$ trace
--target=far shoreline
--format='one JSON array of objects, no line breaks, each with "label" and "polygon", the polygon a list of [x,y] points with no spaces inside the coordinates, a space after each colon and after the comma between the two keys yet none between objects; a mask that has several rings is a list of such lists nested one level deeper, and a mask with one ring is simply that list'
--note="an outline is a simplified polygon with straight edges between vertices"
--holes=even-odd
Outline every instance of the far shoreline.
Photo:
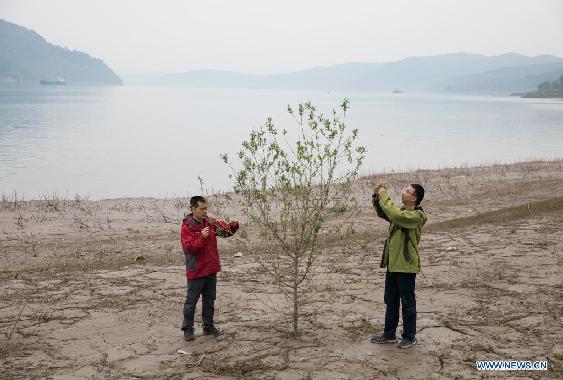
[{"label": "far shoreline", "polygon": [[[143,200],[152,201],[188,198],[196,193],[201,193],[201,191],[197,191],[193,194],[155,195],[133,195],[101,197],[94,197],[87,193],[53,190],[55,191],[45,191],[37,196],[27,197],[25,192],[16,190],[8,191],[4,190],[0,190],[0,201],[6,201],[9,199],[17,199],[18,202],[37,202],[52,199],[71,201],[75,200],[95,202],[114,201],[128,201]],[[413,174],[424,172],[436,172],[464,170],[471,170],[501,167],[511,167],[515,166],[545,163],[557,163],[563,161],[563,157],[556,158],[548,158],[521,160],[510,162],[466,163],[448,166],[427,167],[413,168],[384,168],[376,172],[364,171],[355,181],[361,181],[370,178],[391,175],[398,175]],[[234,193],[232,189],[226,190],[218,189],[214,192],[206,192],[207,195],[216,195],[229,194]]]}]

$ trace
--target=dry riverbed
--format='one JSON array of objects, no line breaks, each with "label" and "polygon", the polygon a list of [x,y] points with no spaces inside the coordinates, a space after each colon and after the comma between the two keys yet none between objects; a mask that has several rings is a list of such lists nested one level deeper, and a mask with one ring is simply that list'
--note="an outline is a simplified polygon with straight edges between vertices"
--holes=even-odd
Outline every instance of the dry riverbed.
[{"label": "dry riverbed", "polygon": [[[330,276],[330,285],[318,296],[319,302],[329,299],[315,320],[303,321],[303,334],[297,338],[289,336],[283,319],[268,306],[281,299],[269,279],[254,262],[251,252],[243,252],[243,257],[234,257],[235,248],[229,240],[220,241],[223,270],[219,277],[216,323],[226,333],[218,339],[199,335],[194,342],[185,343],[179,329],[185,292],[183,260],[178,238],[180,222],[187,205],[187,198],[160,199],[144,198],[92,201],[80,196],[65,199],[54,193],[33,202],[5,193],[0,200],[0,378],[238,378],[289,379],[408,378],[435,379],[495,377],[559,378],[563,377],[563,235],[563,160],[383,174],[360,179],[353,189],[366,202],[352,239],[324,249],[321,262],[327,263],[338,256],[340,265]],[[421,245],[423,273],[417,277],[418,345],[408,350],[398,350],[395,346],[370,344],[370,334],[382,332],[384,309],[383,296],[384,270],[377,268],[387,225],[376,217],[369,200],[374,184],[387,182],[395,200],[399,191],[411,182],[423,182],[427,192],[423,205],[429,218]],[[475,360],[548,360],[548,372],[480,372],[475,369]],[[245,220],[227,207],[220,212]],[[199,323],[195,334],[202,334]]]}]

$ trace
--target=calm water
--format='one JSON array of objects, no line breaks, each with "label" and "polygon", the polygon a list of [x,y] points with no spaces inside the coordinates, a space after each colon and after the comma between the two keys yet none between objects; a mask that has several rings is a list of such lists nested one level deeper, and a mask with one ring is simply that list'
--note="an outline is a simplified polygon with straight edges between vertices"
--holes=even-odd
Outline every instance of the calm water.
[{"label": "calm water", "polygon": [[235,152],[252,128],[262,125],[268,116],[272,116],[277,125],[287,127],[293,125],[286,111],[288,105],[311,99],[325,113],[337,106],[344,96],[351,98],[351,108],[346,118],[348,125],[360,129],[361,142],[369,148],[364,173],[388,169],[431,168],[456,165],[515,161],[533,158],[563,158],[563,101],[552,100],[420,94],[333,93],[268,90],[174,88],[170,87],[58,88],[39,87],[0,88],[0,191],[23,193],[28,198],[55,191],[71,197],[76,193],[89,194],[92,199],[128,196],[171,196],[191,194],[199,189],[197,175],[203,177],[209,187],[228,189],[227,169],[218,156],[224,152]]}]

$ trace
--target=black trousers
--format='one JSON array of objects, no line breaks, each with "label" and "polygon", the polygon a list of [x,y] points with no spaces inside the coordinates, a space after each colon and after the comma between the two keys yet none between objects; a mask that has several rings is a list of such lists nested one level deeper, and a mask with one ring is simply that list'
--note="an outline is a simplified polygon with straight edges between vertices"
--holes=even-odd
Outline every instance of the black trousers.
[{"label": "black trousers", "polygon": [[389,338],[395,338],[399,319],[399,311],[400,303],[402,306],[403,330],[402,338],[413,339],[416,334],[416,310],[415,283],[416,273],[387,272],[385,279],[384,301],[386,305],[385,322],[384,335]]},{"label": "black trousers", "polygon": [[202,297],[202,319],[204,327],[212,327],[214,324],[213,320],[214,314],[214,304],[216,297],[217,275],[212,275],[210,276],[204,277],[187,281],[187,294],[183,310],[183,315],[182,330],[188,330],[193,329],[194,323],[194,317],[197,303],[201,294]]}]

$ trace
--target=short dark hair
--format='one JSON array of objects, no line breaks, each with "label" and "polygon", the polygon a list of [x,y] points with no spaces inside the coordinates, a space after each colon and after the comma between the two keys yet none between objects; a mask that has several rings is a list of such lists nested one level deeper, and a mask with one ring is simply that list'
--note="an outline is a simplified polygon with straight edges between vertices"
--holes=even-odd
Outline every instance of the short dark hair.
[{"label": "short dark hair", "polygon": [[207,203],[206,199],[202,196],[192,196],[190,200],[190,207],[193,208],[197,208],[199,202],[206,203]]},{"label": "short dark hair", "polygon": [[424,197],[425,191],[422,185],[418,184],[411,184],[410,186],[415,190],[416,198],[416,204],[418,207],[422,201]]}]

